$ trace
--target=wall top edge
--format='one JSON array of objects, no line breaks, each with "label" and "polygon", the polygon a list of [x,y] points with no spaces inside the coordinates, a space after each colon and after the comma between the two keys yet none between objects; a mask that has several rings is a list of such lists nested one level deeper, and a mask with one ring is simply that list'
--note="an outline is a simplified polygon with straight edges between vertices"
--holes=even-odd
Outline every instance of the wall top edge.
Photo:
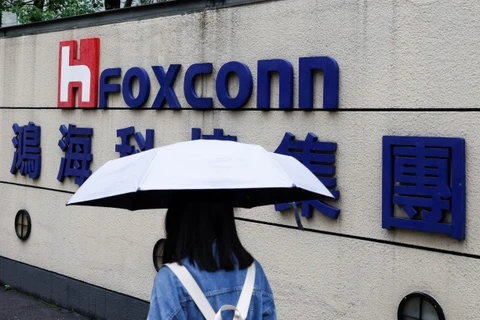
[{"label": "wall top edge", "polygon": [[280,0],[176,0],[164,2],[118,9],[64,18],[36,23],[4,27],[0,29],[0,38],[9,38],[75,29],[132,21],[150,19],[167,16],[186,14],[209,10],[216,10],[220,9],[266,2],[278,1]]}]

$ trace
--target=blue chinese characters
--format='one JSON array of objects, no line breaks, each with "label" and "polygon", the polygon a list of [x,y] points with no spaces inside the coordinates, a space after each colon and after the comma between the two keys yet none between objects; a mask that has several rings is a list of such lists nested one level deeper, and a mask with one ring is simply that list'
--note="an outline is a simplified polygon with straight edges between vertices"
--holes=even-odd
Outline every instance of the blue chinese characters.
[{"label": "blue chinese characters", "polygon": [[[319,142],[317,137],[314,133],[309,133],[304,141],[299,141],[295,140],[295,136],[287,131],[281,143],[275,152],[281,154],[289,155],[294,157],[301,162],[315,174],[319,179],[330,191],[336,200],[339,198],[340,194],[338,190],[335,190],[336,184],[336,180],[335,175],[336,171],[335,162],[335,153],[337,148],[337,144],[332,142]],[[302,216],[309,218],[313,217],[313,208],[333,219],[337,219],[340,213],[340,209],[332,206],[320,200],[314,200],[301,202]],[[282,211],[290,208],[290,204],[277,204],[274,208],[278,211]]]},{"label": "blue chinese characters", "polygon": [[65,156],[61,160],[60,168],[56,179],[63,183],[65,177],[74,177],[76,184],[80,185],[91,175],[90,164],[93,158],[92,153],[92,148],[91,137],[93,134],[93,128],[78,128],[74,125],[70,124],[68,128],[64,125],[61,125],[59,129],[62,134],[62,139],[59,140],[58,144],[61,149],[65,152]]},{"label": "blue chinese characters", "polygon": [[[120,153],[120,157],[123,157],[143,151],[148,150],[153,148],[154,144],[154,129],[147,129],[145,138],[140,132],[135,132],[135,128],[132,126],[125,128],[117,130],[117,137],[121,137],[121,143],[116,145],[115,146],[115,151]],[[130,144],[130,138],[134,138],[138,145],[139,149],[135,149],[135,147]]]},{"label": "blue chinese characters", "polygon": [[198,140],[202,139],[209,140],[222,140],[233,141],[237,141],[237,136],[235,136],[225,135],[223,129],[214,129],[213,135],[208,135],[202,134],[201,129],[199,128],[192,128],[191,139],[194,140]]},{"label": "blue chinese characters", "polygon": [[[415,137],[407,137],[385,136],[383,140],[383,193],[382,226],[387,229],[395,227],[447,234],[454,238],[465,239],[465,141],[461,138]],[[400,208],[401,212],[394,210]]]},{"label": "blue chinese characters", "polygon": [[14,155],[10,172],[15,175],[19,170],[21,175],[28,175],[31,179],[35,179],[40,176],[41,168],[41,150],[40,146],[41,138],[41,130],[40,126],[35,125],[34,122],[29,122],[28,125],[20,126],[16,123],[13,124],[12,128],[16,136],[11,140],[16,150]]}]

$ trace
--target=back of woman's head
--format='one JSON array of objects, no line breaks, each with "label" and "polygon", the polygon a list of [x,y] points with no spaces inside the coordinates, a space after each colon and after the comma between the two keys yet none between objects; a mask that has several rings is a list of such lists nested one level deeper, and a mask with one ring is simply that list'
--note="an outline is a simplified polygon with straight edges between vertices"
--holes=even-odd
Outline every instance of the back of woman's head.
[{"label": "back of woman's head", "polygon": [[210,271],[224,270],[228,271],[234,269],[237,264],[240,269],[248,268],[253,262],[253,258],[243,246],[238,237],[235,225],[233,207],[227,204],[216,202],[196,202],[198,203],[176,204],[168,209],[165,221],[165,225],[167,236],[164,249],[163,263],[178,262],[187,257],[191,263],[197,265],[200,269]]}]

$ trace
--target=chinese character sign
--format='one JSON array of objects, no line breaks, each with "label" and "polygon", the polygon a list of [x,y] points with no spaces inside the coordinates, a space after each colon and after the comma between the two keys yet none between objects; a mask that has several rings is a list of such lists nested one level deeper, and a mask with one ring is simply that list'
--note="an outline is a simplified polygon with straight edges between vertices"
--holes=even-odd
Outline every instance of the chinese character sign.
[{"label": "chinese character sign", "polygon": [[28,175],[31,179],[35,179],[40,176],[41,166],[41,159],[40,136],[41,130],[40,126],[36,126],[33,122],[29,122],[28,125],[20,126],[15,122],[12,127],[16,136],[12,140],[13,145],[16,149],[12,163],[10,172],[15,175],[19,170],[21,175]]},{"label": "chinese character sign", "polygon": [[201,129],[199,128],[192,128],[192,140],[198,140],[202,139],[209,140],[222,140],[233,141],[237,141],[237,136],[235,136],[225,135],[223,129],[214,129],[213,135],[208,135],[202,134]]},{"label": "chinese character sign", "polygon": [[383,193],[382,224],[383,228],[404,228],[451,235],[454,239],[465,239],[465,140],[461,138],[417,137],[408,137],[386,136],[383,139]]},{"label": "chinese character sign", "polygon": [[93,134],[93,128],[78,128],[74,125],[71,124],[67,127],[63,125],[59,129],[62,134],[62,139],[59,140],[58,144],[61,149],[65,152],[65,156],[61,160],[60,168],[56,179],[63,182],[65,177],[74,177],[76,184],[80,185],[91,175],[90,164],[93,159],[91,147],[91,137]]},{"label": "chinese character sign", "polygon": [[[122,157],[141,152],[147,150],[152,149],[154,145],[154,129],[147,129],[145,138],[140,132],[135,132],[135,128],[133,126],[117,130],[117,137],[121,137],[121,143],[116,145],[115,146],[115,151],[120,153],[120,157]],[[135,149],[135,147],[130,144],[130,138],[134,138],[139,148],[140,149]]]},{"label": "chinese character sign", "polygon": [[[332,142],[319,142],[317,137],[314,133],[309,133],[304,141],[299,140],[295,140],[295,136],[291,133],[287,132],[278,148],[276,149],[275,153],[293,156],[313,172],[318,178],[330,191],[336,200],[339,198],[339,191],[335,190],[336,184],[336,180],[335,175],[336,171],[335,162],[337,144]],[[301,204],[302,212],[302,216],[309,218],[313,217],[313,208],[333,219],[336,219],[340,213],[340,209],[332,206],[320,200],[297,202]],[[286,210],[290,208],[290,204],[277,204],[274,208],[278,211]]]}]

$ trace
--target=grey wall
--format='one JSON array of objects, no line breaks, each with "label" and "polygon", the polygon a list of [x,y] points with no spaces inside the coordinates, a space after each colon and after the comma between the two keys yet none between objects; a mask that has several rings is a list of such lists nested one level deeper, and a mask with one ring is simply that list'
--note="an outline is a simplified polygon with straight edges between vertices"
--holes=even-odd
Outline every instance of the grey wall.
[{"label": "grey wall", "polygon": [[[0,182],[1,201],[0,222],[0,255],[147,301],[155,273],[151,259],[153,245],[163,234],[164,210],[136,212],[64,206],[70,195],[78,187],[69,179],[61,184],[56,179],[62,152],[57,145],[60,125],[70,123],[94,128],[92,170],[118,155],[113,148],[119,143],[115,130],[133,125],[139,131],[155,128],[155,147],[190,139],[191,128],[198,127],[210,135],[215,128],[223,128],[226,134],[237,135],[241,142],[260,144],[273,152],[287,130],[303,140],[309,131],[317,134],[320,140],[337,142],[336,176],[341,199],[333,204],[341,209],[340,218],[332,220],[317,212],[303,224],[311,231],[297,231],[292,212],[280,214],[270,206],[238,212],[238,226],[242,240],[264,267],[275,294],[280,318],[295,319],[297,314],[314,319],[393,319],[402,297],[413,291],[424,291],[433,295],[443,307],[448,319],[475,319],[479,312],[480,220],[475,213],[480,204],[478,124],[480,45],[478,41],[480,2],[460,0],[414,1],[346,1],[285,0],[89,27],[0,39],[0,125],[3,130],[0,140]],[[128,110],[120,94],[112,97],[106,110],[61,110],[56,108],[59,41],[95,37],[101,40],[100,69],[139,66],[146,68],[153,80],[152,65],[183,64],[178,79],[182,79],[188,66],[200,62],[213,62],[215,74],[225,62],[236,60],[249,65],[256,83],[257,60],[279,58],[292,61],[297,85],[298,57],[329,55],[338,61],[340,68],[340,105],[338,111],[329,113],[321,109],[322,91],[318,89],[312,112],[298,110],[298,92],[295,88],[295,112],[276,111],[264,112],[256,110],[256,89],[244,109],[237,112],[227,111],[219,103],[214,91],[214,77],[208,77],[198,84],[198,92],[214,98],[215,110],[202,112],[190,109],[183,95],[183,81],[176,81],[175,88],[184,111],[149,109],[159,86],[154,82],[147,106],[139,110]],[[382,139],[383,135],[407,135],[461,137],[467,141],[467,239],[460,242],[447,236],[403,230],[388,231],[381,228],[382,178]],[[42,126],[42,175],[35,181],[9,173],[13,153],[11,125],[16,122],[24,126],[30,120]],[[20,208],[28,209],[32,217],[33,229],[30,239],[24,243],[17,239],[13,231],[13,217]],[[274,82],[271,106],[278,106],[278,84]]]}]

